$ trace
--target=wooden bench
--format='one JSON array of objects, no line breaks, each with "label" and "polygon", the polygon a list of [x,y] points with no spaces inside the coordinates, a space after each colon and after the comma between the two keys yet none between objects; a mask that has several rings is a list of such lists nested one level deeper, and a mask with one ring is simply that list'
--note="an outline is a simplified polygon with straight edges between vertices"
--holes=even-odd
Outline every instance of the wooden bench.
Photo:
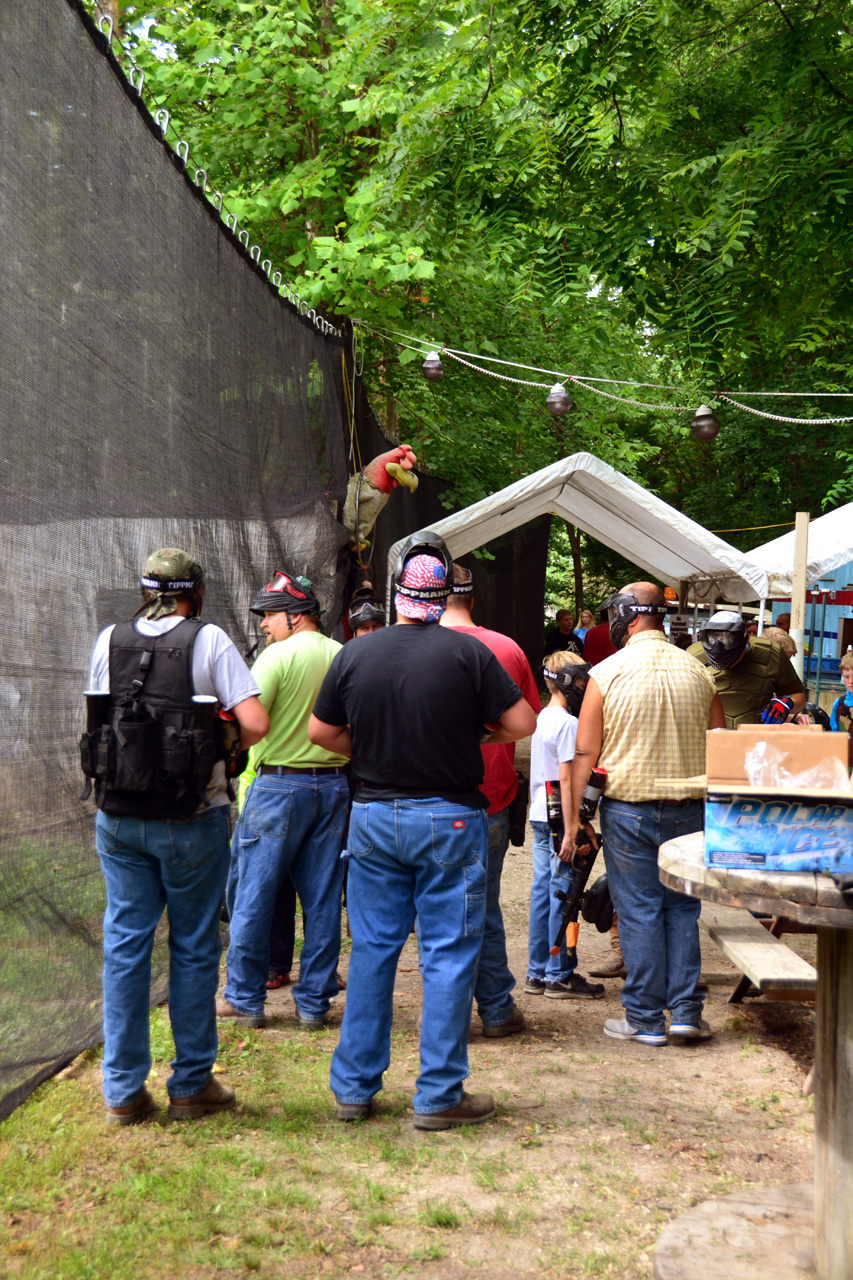
[{"label": "wooden bench", "polygon": [[767,999],[790,1001],[814,1000],[817,987],[817,972],[811,964],[789,948],[746,910],[703,901],[700,922],[712,939],[745,976],[737,985],[729,999],[730,1003],[740,1003],[751,985]]}]

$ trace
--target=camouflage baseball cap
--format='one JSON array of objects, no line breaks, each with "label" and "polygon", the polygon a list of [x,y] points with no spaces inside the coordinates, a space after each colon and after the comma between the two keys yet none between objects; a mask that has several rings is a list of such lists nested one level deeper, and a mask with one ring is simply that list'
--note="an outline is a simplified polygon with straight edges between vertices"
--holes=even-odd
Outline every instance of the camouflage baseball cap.
[{"label": "camouflage baseball cap", "polygon": [[139,580],[140,585],[147,594],[146,603],[143,607],[147,617],[152,620],[170,615],[176,611],[176,595],[195,588],[204,576],[204,570],[190,554],[180,548],[168,547],[153,552],[147,559]]}]

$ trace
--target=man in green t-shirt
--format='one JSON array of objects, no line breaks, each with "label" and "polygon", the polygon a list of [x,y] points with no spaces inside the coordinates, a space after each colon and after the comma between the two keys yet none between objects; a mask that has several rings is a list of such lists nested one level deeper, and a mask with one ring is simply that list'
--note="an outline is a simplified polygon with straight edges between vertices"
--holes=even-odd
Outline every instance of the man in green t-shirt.
[{"label": "man in green t-shirt", "polygon": [[737,612],[725,610],[716,612],[699,630],[700,640],[688,649],[689,653],[711,669],[722,704],[727,728],[734,729],[740,724],[778,723],[802,710],[805,700],[803,685],[781,645],[762,637],[748,637],[746,621]]},{"label": "man in green t-shirt", "polygon": [[253,750],[254,775],[246,795],[232,842],[232,865],[228,886],[230,936],[224,997],[217,1004],[217,1016],[237,1019],[251,1026],[263,1026],[272,913],[278,889],[289,875],[301,900],[306,921],[299,982],[292,990],[300,1026],[309,1029],[321,1029],[331,998],[338,994],[336,972],[340,947],[342,867],[341,857],[350,795],[345,772],[348,758],[312,744],[306,729],[322,681],[340,645],[324,636],[319,630],[319,603],[307,580],[280,572],[253,600],[252,611],[262,615],[267,644],[251,670],[270,720],[270,732]]}]

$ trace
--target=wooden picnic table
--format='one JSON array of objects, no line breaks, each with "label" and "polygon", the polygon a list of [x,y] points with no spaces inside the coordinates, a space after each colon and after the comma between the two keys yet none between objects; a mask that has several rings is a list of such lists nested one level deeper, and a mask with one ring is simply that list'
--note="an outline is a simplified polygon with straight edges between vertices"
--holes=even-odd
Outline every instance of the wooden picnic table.
[{"label": "wooden picnic table", "polygon": [[828,875],[795,872],[773,872],[755,868],[733,870],[704,866],[704,834],[699,832],[664,843],[659,852],[660,879],[668,887],[706,900],[796,920],[818,927],[815,1078],[814,1188],[813,1217],[806,1187],[756,1189],[702,1204],[668,1225],[662,1234],[655,1253],[655,1276],[660,1280],[705,1280],[709,1274],[726,1274],[727,1280],[754,1279],[781,1275],[816,1276],[818,1280],[851,1280],[853,1276],[853,905]]}]

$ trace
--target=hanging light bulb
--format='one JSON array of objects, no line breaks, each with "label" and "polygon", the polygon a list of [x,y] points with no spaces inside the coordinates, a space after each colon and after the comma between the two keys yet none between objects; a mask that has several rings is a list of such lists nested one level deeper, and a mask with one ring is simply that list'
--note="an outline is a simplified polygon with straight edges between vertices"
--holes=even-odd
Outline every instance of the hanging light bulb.
[{"label": "hanging light bulb", "polygon": [[574,406],[563,385],[558,383],[552,387],[546,400],[546,407],[549,413],[554,417],[564,416],[572,410]]},{"label": "hanging light bulb", "polygon": [[443,375],[444,370],[438,353],[434,351],[428,353],[422,364],[422,373],[425,379],[432,381],[439,380]]},{"label": "hanging light bulb", "polygon": [[701,404],[697,410],[690,424],[692,433],[696,440],[706,442],[713,440],[717,435],[720,429],[720,423],[708,404]]}]

